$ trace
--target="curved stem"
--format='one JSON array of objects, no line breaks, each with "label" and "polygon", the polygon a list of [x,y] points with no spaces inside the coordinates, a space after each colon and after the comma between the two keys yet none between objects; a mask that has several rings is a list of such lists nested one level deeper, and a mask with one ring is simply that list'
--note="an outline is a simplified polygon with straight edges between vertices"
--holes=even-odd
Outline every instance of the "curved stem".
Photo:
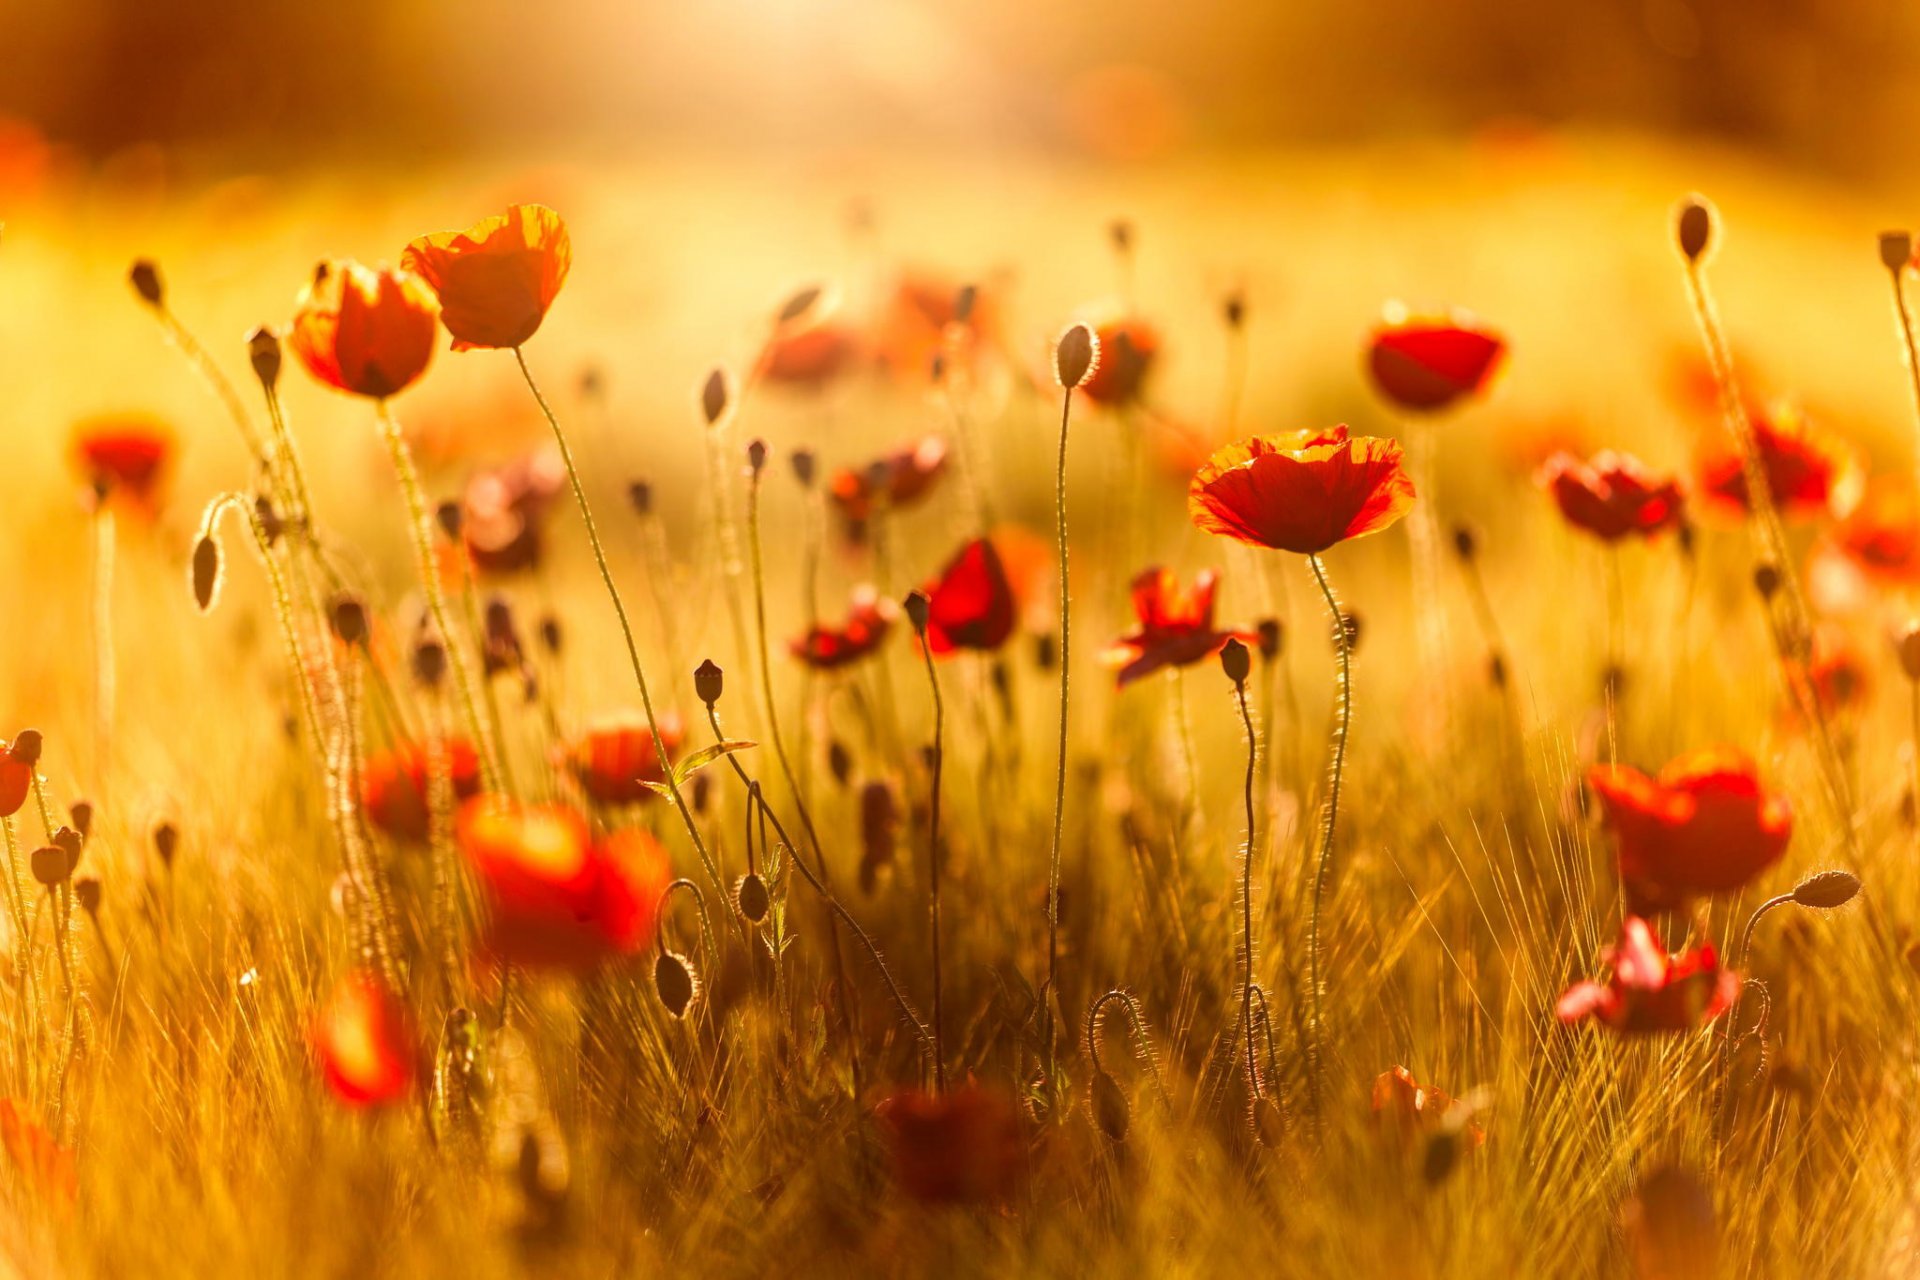
[{"label": "curved stem", "polygon": [[1309,913],[1309,1007],[1308,1084],[1317,1125],[1320,1116],[1323,1045],[1322,1004],[1322,948],[1320,930],[1322,907],[1330,873],[1345,752],[1351,721],[1351,680],[1349,642],[1345,621],[1318,554],[1308,556],[1308,562],[1328,608],[1338,662],[1334,727],[1331,745],[1328,795]]},{"label": "curved stem", "polygon": [[[1908,371],[1916,418],[1916,429],[1920,432],[1920,348],[1916,344],[1911,313],[1903,285],[1903,267],[1890,270],[1890,280],[1897,319],[1904,348],[1904,362]],[[1916,468],[1920,471],[1920,451],[1916,452]]]},{"label": "curved stem", "polygon": [[1245,1065],[1250,1096],[1256,1100],[1262,1095],[1255,1051],[1252,1012],[1255,955],[1254,948],[1252,894],[1252,870],[1256,845],[1254,786],[1258,751],[1257,740],[1249,711],[1244,680],[1235,680],[1235,693],[1248,744],[1247,760],[1244,783],[1244,794],[1247,834],[1243,857],[1241,888],[1243,927],[1244,973],[1241,1016],[1244,1029],[1246,1060]]},{"label": "curved stem", "polygon": [[941,789],[943,765],[944,706],[932,654],[923,634],[921,647],[932,696],[934,712],[928,854],[932,980],[932,1030],[934,1043],[936,1091],[944,1093],[946,1086],[943,1027],[943,994],[941,944],[941,875],[942,853],[940,841]]},{"label": "curved stem", "polygon": [[1058,657],[1060,671],[1057,768],[1047,896],[1048,935],[1047,968],[1041,1003],[1049,1078],[1054,1074],[1056,1041],[1052,1008],[1057,994],[1058,926],[1069,724],[1070,613],[1067,516],[1066,511],[1066,472],[1069,425],[1073,388],[1064,388],[1056,469],[1056,550],[1059,576],[1060,642]]}]

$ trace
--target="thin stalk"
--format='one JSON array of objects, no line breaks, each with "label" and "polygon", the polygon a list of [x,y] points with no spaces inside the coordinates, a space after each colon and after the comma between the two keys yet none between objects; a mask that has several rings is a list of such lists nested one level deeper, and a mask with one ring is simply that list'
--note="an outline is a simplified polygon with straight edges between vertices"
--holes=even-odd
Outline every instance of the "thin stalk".
[{"label": "thin stalk", "polygon": [[271,473],[271,454],[254,425],[237,390],[205,348],[169,308],[163,304],[155,307],[155,311],[167,335],[222,403],[236,424],[248,451],[256,461]]},{"label": "thin stalk", "polygon": [[95,785],[106,799],[108,792],[108,757],[113,736],[116,699],[116,667],[113,626],[113,588],[115,569],[115,516],[105,497],[97,497],[92,517],[93,551],[93,595],[91,623],[94,657],[94,757]]},{"label": "thin stalk", "polygon": [[[1904,290],[1904,265],[1890,269],[1890,281],[1897,320],[1904,348],[1904,361],[1909,377],[1916,421],[1916,432],[1920,433],[1920,346],[1917,347],[1910,308]],[[1920,449],[1916,449],[1916,472],[1920,474]],[[1915,438],[1920,442],[1920,434]]]},{"label": "thin stalk", "polygon": [[1308,1083],[1317,1125],[1320,1121],[1321,1112],[1323,1057],[1321,912],[1330,874],[1344,761],[1351,720],[1351,678],[1349,645],[1345,621],[1318,554],[1308,556],[1308,562],[1328,608],[1338,662],[1338,678],[1329,775],[1329,790],[1309,914],[1309,1000]]},{"label": "thin stalk", "polygon": [[1618,703],[1620,687],[1624,682],[1624,589],[1618,544],[1609,544],[1605,551],[1607,591],[1607,657],[1602,679],[1610,767],[1618,767]]},{"label": "thin stalk", "polygon": [[1070,613],[1066,484],[1068,437],[1073,387],[1064,388],[1056,467],[1056,549],[1059,575],[1060,643],[1058,657],[1060,672],[1057,763],[1047,900],[1048,935],[1046,980],[1041,998],[1049,1079],[1053,1078],[1056,1064],[1056,1042],[1052,1003],[1058,998],[1057,985],[1059,902],[1067,774],[1069,725]]},{"label": "thin stalk", "polygon": [[1245,680],[1235,679],[1235,694],[1248,745],[1247,760],[1244,781],[1244,797],[1247,834],[1243,852],[1241,886],[1243,938],[1243,979],[1241,1016],[1244,1032],[1246,1058],[1245,1065],[1250,1098],[1256,1100],[1262,1096],[1255,1048],[1252,1004],[1254,987],[1253,882],[1252,872],[1256,843],[1254,786],[1258,753],[1256,736],[1248,705]]},{"label": "thin stalk", "polygon": [[940,838],[941,790],[943,763],[944,706],[932,653],[923,636],[921,647],[933,702],[934,724],[931,757],[931,784],[928,852],[930,929],[932,976],[932,1029],[934,1045],[936,1092],[944,1092],[946,1087],[943,1028],[943,993],[941,947],[941,868],[943,862]]}]

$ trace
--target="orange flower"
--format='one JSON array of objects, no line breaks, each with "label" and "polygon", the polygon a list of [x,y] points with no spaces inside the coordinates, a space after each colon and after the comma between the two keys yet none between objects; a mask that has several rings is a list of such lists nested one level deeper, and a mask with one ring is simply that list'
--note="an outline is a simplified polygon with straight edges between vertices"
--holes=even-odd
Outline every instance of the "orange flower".
[{"label": "orange flower", "polygon": [[992,541],[982,538],[967,542],[943,570],[938,580],[925,588],[930,603],[926,638],[934,654],[943,655],[961,649],[996,650],[1011,636],[1016,620],[1016,600],[999,552]]},{"label": "orange flower", "polygon": [[829,294],[814,293],[804,309],[778,319],[762,350],[757,367],[758,375],[771,383],[818,391],[852,369],[863,353],[864,345],[854,327],[836,317],[837,299]]},{"label": "orange flower", "polygon": [[[1839,435],[1816,424],[1794,402],[1781,400],[1761,412],[1749,412],[1755,442],[1771,496],[1783,519],[1812,519],[1823,515],[1844,516],[1859,502],[1864,482],[1858,457]],[[1723,429],[1704,434],[1696,459],[1699,489],[1711,505],[1724,512],[1743,515],[1748,511],[1745,473],[1738,447]]]},{"label": "orange flower", "polygon": [[1160,352],[1162,341],[1157,327],[1141,316],[1110,313],[1089,321],[1098,340],[1098,357],[1095,370],[1078,391],[1088,399],[1101,405],[1122,406],[1138,400]]},{"label": "orange flower", "polygon": [[992,1203],[1005,1197],[1019,1182],[1026,1164],[1025,1142],[1015,1107],[1008,1100],[970,1081],[944,1094],[929,1094],[910,1089],[897,1092],[879,1104],[875,1113],[887,1140],[897,1183],[913,1199],[932,1204]]},{"label": "orange flower", "polygon": [[1539,482],[1548,489],[1567,522],[1607,542],[1616,542],[1632,534],[1647,540],[1683,522],[1684,500],[1675,479],[1653,475],[1636,457],[1607,450],[1597,454],[1589,464],[1568,453],[1558,453],[1546,463]]},{"label": "orange flower", "polygon": [[162,421],[144,414],[124,414],[90,418],[77,424],[73,433],[73,456],[86,483],[106,498],[123,500],[137,513],[149,516],[157,512],[174,445],[173,433]]},{"label": "orange flower", "polygon": [[26,1104],[14,1098],[0,1099],[0,1142],[26,1186],[47,1201],[64,1207],[72,1203],[77,1194],[77,1174],[72,1150],[59,1143],[45,1127],[27,1117]]},{"label": "orange flower", "polygon": [[410,272],[385,268],[377,270],[352,261],[322,262],[299,297],[287,343],[315,378],[340,390],[377,399],[392,397],[419,379],[431,360],[437,326],[435,302],[427,284]]},{"label": "orange flower", "polygon": [[423,278],[440,298],[441,318],[453,338],[453,349],[518,348],[534,335],[567,278],[571,259],[570,238],[561,216],[543,205],[511,205],[504,214],[489,217],[463,232],[443,232],[415,239],[404,250],[401,266]]},{"label": "orange flower", "polygon": [[369,973],[355,971],[344,975],[314,1020],[310,1035],[328,1086],[339,1100],[352,1107],[369,1107],[404,1100],[420,1080],[419,1042],[411,1015],[404,1004]]},{"label": "orange flower", "polygon": [[1368,369],[1379,393],[1402,410],[1414,412],[1437,412],[1483,390],[1505,353],[1505,341],[1496,333],[1461,311],[1438,316],[1411,316],[1404,305],[1396,302],[1384,307],[1382,321],[1371,334],[1367,354]]},{"label": "orange flower", "polygon": [[[655,794],[644,782],[663,783],[666,778],[646,719],[638,713],[622,712],[603,718],[562,748],[559,756],[594,801],[604,804],[632,804],[653,798]],[[670,712],[658,717],[659,732],[670,759],[677,754],[684,735],[679,719]]]},{"label": "orange flower", "polygon": [[878,594],[872,586],[861,586],[855,590],[848,619],[838,629],[816,624],[802,636],[789,642],[790,653],[807,665],[822,670],[840,668],[879,650],[898,612],[898,607]]},{"label": "orange flower", "polygon": [[[1377,1077],[1371,1090],[1371,1104],[1377,1123],[1404,1139],[1409,1139],[1418,1133],[1438,1130],[1449,1124],[1449,1114],[1457,1104],[1446,1092],[1430,1086],[1421,1086],[1405,1067],[1396,1066]],[[1467,1122],[1462,1130],[1475,1148],[1485,1143],[1485,1132],[1478,1123]]]},{"label": "orange flower", "polygon": [[944,470],[949,450],[943,436],[929,434],[910,446],[889,453],[858,470],[846,467],[835,472],[829,480],[828,493],[852,534],[858,535],[873,512],[875,497],[884,492],[887,510],[906,508],[926,495]]},{"label": "orange flower", "polygon": [[[1820,715],[1830,719],[1866,706],[1871,687],[1871,678],[1868,666],[1846,632],[1831,624],[1822,623],[1814,628],[1806,660],[1801,667]],[[1789,701],[1790,721],[1798,721],[1797,708]]]},{"label": "orange flower", "polygon": [[963,361],[971,360],[982,347],[993,341],[997,327],[991,302],[983,291],[975,290],[971,311],[963,321],[958,314],[959,285],[924,271],[907,271],[899,277],[885,307],[876,339],[879,355],[896,375],[907,378],[927,379],[935,356],[947,352]]},{"label": "orange flower", "polygon": [[665,849],[646,831],[626,828],[595,842],[581,813],[559,805],[522,805],[503,796],[482,795],[464,806],[457,825],[461,852],[480,880],[491,910],[482,940],[483,951],[500,962],[585,973],[616,957],[636,953],[651,942],[660,900],[673,876]]},{"label": "orange flower", "polygon": [[1674,759],[1653,778],[1627,766],[1595,766],[1588,778],[1617,837],[1619,869],[1631,909],[1639,912],[1678,907],[1691,896],[1736,891],[1780,859],[1791,837],[1791,812],[1784,796],[1765,791],[1753,762],[1735,749],[1722,747],[1693,752]]},{"label": "orange flower", "polygon": [[1615,970],[1607,984],[1589,980],[1576,983],[1557,1000],[1556,1015],[1562,1023],[1576,1023],[1592,1016],[1623,1035],[1690,1031],[1713,1021],[1732,1007],[1741,987],[1738,973],[1720,968],[1715,950],[1710,944],[1669,957],[1647,921],[1631,914],[1623,920],[1620,943],[1605,954]]},{"label": "orange flower", "polygon": [[1247,440],[1222,448],[1194,475],[1189,492],[1189,513],[1198,528],[1255,545],[1310,555],[1324,551],[1341,541],[1386,529],[1403,516],[1415,500],[1414,484],[1403,467],[1401,446],[1392,440],[1370,437],[1349,438],[1346,426],[1318,432],[1304,431]]},{"label": "orange flower", "polygon": [[1867,606],[1876,591],[1912,588],[1920,584],[1920,499],[1911,473],[1875,477],[1866,483],[1860,502],[1823,538],[1810,555],[1807,577],[1808,589],[1818,607],[1835,612],[1851,612]]},{"label": "orange flower", "polygon": [[[424,843],[429,837],[430,750],[426,743],[410,742],[376,754],[367,760],[362,776],[362,805],[371,823],[391,837],[415,843]],[[474,745],[463,738],[447,741],[445,767],[456,800],[466,800],[480,791],[478,759]]]},{"label": "orange flower", "polygon": [[1211,571],[1200,572],[1190,593],[1181,590],[1173,571],[1157,566],[1143,571],[1132,582],[1132,604],[1140,628],[1125,636],[1102,656],[1109,664],[1118,666],[1118,684],[1121,688],[1164,667],[1190,665],[1212,656],[1234,637],[1253,644],[1258,638],[1251,632],[1219,631],[1213,623],[1217,575]]}]

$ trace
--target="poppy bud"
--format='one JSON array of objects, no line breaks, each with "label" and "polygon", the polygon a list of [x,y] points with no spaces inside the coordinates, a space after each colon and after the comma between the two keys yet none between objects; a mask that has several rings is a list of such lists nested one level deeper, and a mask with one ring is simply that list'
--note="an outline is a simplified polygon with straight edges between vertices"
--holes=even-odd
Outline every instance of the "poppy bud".
[{"label": "poppy bud", "polygon": [[922,591],[917,589],[908,593],[902,603],[903,611],[918,634],[924,636],[930,614],[930,602],[928,596]]},{"label": "poppy bud", "polygon": [[1133,246],[1134,228],[1130,220],[1123,218],[1116,218],[1109,224],[1108,231],[1110,240],[1116,252],[1124,255],[1130,252]]},{"label": "poppy bud", "polygon": [[129,273],[129,280],[140,299],[152,307],[158,308],[164,306],[164,285],[157,264],[148,258],[134,261]]},{"label": "poppy bud", "polygon": [[365,643],[368,633],[368,620],[364,604],[352,593],[342,592],[335,595],[329,605],[329,621],[334,634],[344,645],[357,646]]},{"label": "poppy bud", "polygon": [[1477,549],[1477,538],[1472,528],[1465,524],[1455,525],[1453,532],[1453,543],[1457,556],[1464,562],[1470,562],[1474,559]]},{"label": "poppy bud", "polygon": [[1069,327],[1056,343],[1054,358],[1056,377],[1061,388],[1071,389],[1085,385],[1097,369],[1099,361],[1099,339],[1087,324],[1076,324]]},{"label": "poppy bud", "polygon": [[1753,582],[1762,599],[1770,601],[1779,588],[1781,580],[1779,571],[1773,564],[1764,562],[1755,567],[1753,574]]},{"label": "poppy bud", "polygon": [[178,830],[171,821],[162,820],[153,827],[151,836],[153,847],[163,866],[170,870],[178,847]]},{"label": "poppy bud", "polygon": [[56,830],[52,838],[53,845],[60,850],[67,861],[67,872],[69,876],[79,863],[83,847],[83,838],[80,833],[71,827],[63,825]]},{"label": "poppy bud", "polygon": [[1223,315],[1225,322],[1229,328],[1236,331],[1244,326],[1246,305],[1244,295],[1241,291],[1235,290],[1227,295],[1223,304]]},{"label": "poppy bud", "polygon": [[1899,273],[1908,265],[1913,255],[1913,242],[1911,233],[1904,230],[1882,232],[1878,239],[1881,262],[1890,272]]},{"label": "poppy bud", "polygon": [[43,736],[39,730],[29,728],[21,730],[14,739],[9,754],[13,760],[30,768],[38,764],[43,748]]},{"label": "poppy bud", "polygon": [[828,744],[828,762],[830,771],[838,784],[844,787],[850,779],[852,764],[851,755],[843,743],[836,739]]},{"label": "poppy bud", "polygon": [[1263,660],[1271,661],[1280,655],[1284,638],[1283,624],[1277,616],[1261,619],[1256,628],[1258,637],[1257,644]]},{"label": "poppy bud", "polygon": [[978,287],[970,283],[960,287],[956,293],[953,308],[953,322],[960,325],[969,324],[978,299]]},{"label": "poppy bud", "polygon": [[591,400],[596,400],[602,397],[605,391],[605,378],[602,370],[596,365],[588,365],[581,370],[579,377],[579,390],[582,397]]},{"label": "poppy bud", "polygon": [[450,499],[440,502],[435,509],[435,521],[445,537],[450,541],[457,544],[461,539],[464,521],[464,512],[461,502]]},{"label": "poppy bud", "polygon": [[1690,195],[1682,203],[1678,211],[1676,225],[1678,244],[1683,254],[1690,263],[1697,263],[1707,251],[1712,241],[1716,219],[1711,204],[1699,195]]},{"label": "poppy bud", "polygon": [[770,907],[770,897],[765,883],[756,872],[748,872],[739,879],[736,891],[736,901],[741,914],[752,923],[759,924],[767,917]]},{"label": "poppy bud", "polygon": [[1676,541],[1678,548],[1683,556],[1691,558],[1695,550],[1696,536],[1694,527],[1692,523],[1683,519],[1676,528]]},{"label": "poppy bud", "polygon": [[1462,1140],[1462,1136],[1456,1129],[1444,1127],[1428,1135],[1422,1161],[1422,1175],[1428,1185],[1436,1186],[1445,1180],[1458,1163]]},{"label": "poppy bud", "polygon": [[651,485],[645,481],[632,481],[628,487],[629,502],[638,516],[645,517],[651,512]]},{"label": "poppy bud", "polygon": [[939,384],[944,380],[947,362],[945,351],[939,351],[932,356],[929,365],[929,376],[932,383]]},{"label": "poppy bud", "polygon": [[673,952],[662,950],[656,959],[654,970],[654,982],[658,996],[669,1013],[677,1019],[685,1016],[697,996],[698,982],[692,968],[684,958]]},{"label": "poppy bud", "polygon": [[1238,687],[1244,684],[1250,672],[1250,654],[1247,646],[1235,637],[1228,640],[1220,652],[1221,667],[1229,679]]},{"label": "poppy bud", "polygon": [[1920,681],[1920,621],[1909,622],[1905,631],[1899,638],[1897,644],[1900,663],[1905,674],[1912,680]]},{"label": "poppy bud", "polygon": [[707,376],[701,392],[701,407],[707,426],[716,424],[727,408],[729,397],[726,375],[722,369],[715,367]]},{"label": "poppy bud", "polygon": [[1624,667],[1618,664],[1609,664],[1602,670],[1602,695],[1617,701],[1623,696],[1626,682],[1626,673]]},{"label": "poppy bud", "polygon": [[724,687],[724,674],[722,669],[709,658],[704,660],[694,672],[694,685],[696,694],[704,704],[710,708],[721,698]]},{"label": "poppy bud", "polygon": [[90,916],[97,916],[102,896],[101,883],[97,877],[89,875],[75,879],[73,886],[75,899],[81,909]]},{"label": "poppy bud", "polygon": [[746,456],[750,474],[757,478],[764,468],[768,454],[768,446],[763,438],[755,438],[746,446]]},{"label": "poppy bud", "polygon": [[562,627],[556,615],[547,612],[539,621],[538,632],[543,648],[551,655],[557,657],[561,652],[563,641]]},{"label": "poppy bud", "polygon": [[1042,671],[1051,670],[1057,661],[1057,644],[1056,639],[1051,632],[1037,635],[1034,640],[1035,665]]},{"label": "poppy bud", "polygon": [[1130,1108],[1123,1091],[1111,1075],[1102,1070],[1095,1073],[1091,1088],[1090,1107],[1097,1126],[1111,1141],[1118,1142],[1125,1140],[1130,1121]]},{"label": "poppy bud", "polygon": [[196,541],[191,560],[191,586],[195,601],[202,614],[210,612],[217,598],[223,575],[223,556],[219,544],[210,531],[204,534]]},{"label": "poppy bud", "polygon": [[803,489],[810,489],[814,483],[816,468],[816,455],[809,449],[796,449],[790,456],[790,465],[795,479]]},{"label": "poppy bud", "polygon": [[65,851],[54,845],[47,845],[34,850],[30,856],[31,871],[36,880],[50,890],[67,881],[72,869]]},{"label": "poppy bud", "polygon": [[1861,888],[1861,881],[1850,872],[1836,869],[1818,873],[1800,882],[1791,893],[1796,904],[1813,909],[1828,910],[1842,906],[1853,898]]},{"label": "poppy bud", "polygon": [[84,799],[74,800],[70,807],[70,814],[73,827],[83,839],[90,835],[95,806],[89,801]]},{"label": "poppy bud", "polygon": [[789,324],[799,319],[815,306],[824,291],[820,285],[809,285],[798,290],[787,298],[776,314],[776,322],[782,325]]},{"label": "poppy bud", "polygon": [[282,363],[281,345],[278,336],[269,327],[261,326],[252,331],[248,337],[248,349],[251,366],[265,390],[272,392],[276,386]]},{"label": "poppy bud", "polygon": [[447,671],[448,657],[444,644],[435,636],[425,636],[415,644],[411,658],[411,667],[416,680],[424,687],[431,689],[439,686]]}]

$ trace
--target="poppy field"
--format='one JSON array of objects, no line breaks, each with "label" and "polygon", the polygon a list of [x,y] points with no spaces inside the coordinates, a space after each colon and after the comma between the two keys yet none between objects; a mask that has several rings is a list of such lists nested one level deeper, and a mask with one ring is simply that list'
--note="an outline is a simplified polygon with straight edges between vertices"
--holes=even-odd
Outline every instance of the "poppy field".
[{"label": "poppy field", "polygon": [[1165,167],[1151,183],[1023,169],[989,178],[931,161],[797,178],[790,203],[704,160],[336,173],[309,183],[91,181],[51,163],[0,225],[0,354],[18,454],[0,479],[11,609],[0,720],[0,1260],[19,1276],[1015,1275],[1906,1277],[1920,1265],[1920,384],[1914,242],[1866,200],[1785,194],[1766,168],[1726,154],[1568,134],[1405,149],[1388,167],[1323,154]]}]

